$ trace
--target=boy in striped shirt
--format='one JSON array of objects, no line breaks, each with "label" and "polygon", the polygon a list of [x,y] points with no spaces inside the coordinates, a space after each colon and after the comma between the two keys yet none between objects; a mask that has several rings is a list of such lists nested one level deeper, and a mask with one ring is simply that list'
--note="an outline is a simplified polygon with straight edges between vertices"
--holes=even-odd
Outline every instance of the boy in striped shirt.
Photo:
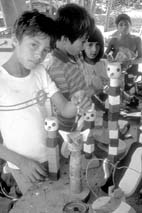
[{"label": "boy in striped shirt", "polygon": [[[81,61],[79,57],[80,52],[84,49],[84,43],[86,42],[88,35],[94,24],[94,21],[89,14],[86,9],[76,4],[66,4],[58,9],[56,17],[56,20],[58,28],[57,38],[56,43],[56,47],[53,52],[50,62],[50,67],[47,68],[50,76],[55,82],[57,86],[65,97],[69,100],[71,99],[72,95],[76,92],[80,90],[87,90],[86,85],[83,73],[83,67]],[[60,122],[60,129],[67,130],[65,131],[70,131],[74,122],[75,117],[68,119],[60,115],[57,116]]]}]

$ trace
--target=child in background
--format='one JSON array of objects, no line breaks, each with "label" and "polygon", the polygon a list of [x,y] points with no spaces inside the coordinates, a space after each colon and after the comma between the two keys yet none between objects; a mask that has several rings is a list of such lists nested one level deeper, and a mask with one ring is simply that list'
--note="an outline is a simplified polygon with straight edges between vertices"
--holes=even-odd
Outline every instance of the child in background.
[{"label": "child in background", "polygon": [[99,95],[103,94],[104,86],[106,86],[108,83],[108,79],[106,71],[106,60],[102,58],[104,54],[104,39],[102,34],[100,30],[96,27],[95,27],[89,35],[87,42],[85,43],[83,52],[84,68],[83,70],[86,82],[88,87],[92,90],[92,94],[96,94]]},{"label": "child in background", "polygon": [[[69,101],[73,94],[78,91],[83,89],[84,90],[86,89],[86,85],[81,64],[79,57],[80,52],[84,49],[84,43],[85,43],[89,33],[94,25],[94,20],[90,16],[86,9],[76,4],[67,4],[59,8],[55,19],[58,26],[58,32],[57,36],[56,47],[53,52],[49,69],[48,68],[48,64],[46,67],[49,74],[63,94]],[[67,119],[63,116],[61,116],[57,111],[57,115],[59,120],[60,128],[67,131],[71,130],[75,120],[75,117],[72,117],[72,119]]]},{"label": "child in background", "polygon": [[[125,78],[125,83],[124,90],[130,93],[130,94],[134,94],[135,93],[134,82],[135,76],[139,75],[138,74],[138,64],[142,62],[142,49],[141,38],[132,34],[131,31],[132,22],[130,17],[126,14],[119,14],[116,18],[116,20],[115,21],[118,32],[118,36],[114,37],[112,37],[105,52],[106,55],[109,55],[110,52],[112,52],[112,57],[117,59],[118,58],[121,62],[120,57],[117,56],[121,54],[122,54],[126,56],[128,53],[129,52],[131,53],[132,57],[128,57],[123,61],[122,62],[122,66],[125,71],[126,71]],[[132,56],[135,55],[135,57]],[[127,54],[124,53],[126,52]]]},{"label": "child in background", "polygon": [[[46,146],[46,132],[44,128],[44,120],[48,115],[46,105],[47,98],[51,98],[52,101],[56,106],[61,115],[69,118],[75,116],[76,112],[76,102],[68,102],[59,90],[46,72],[44,68],[40,63],[45,59],[47,53],[51,51],[50,42],[55,35],[56,24],[55,21],[41,13],[35,11],[25,11],[16,21],[14,26],[13,39],[14,46],[15,48],[12,55],[8,61],[0,67],[0,128],[3,140],[3,144],[0,144],[0,154],[1,158],[7,161],[11,172],[17,183],[22,193],[25,193],[30,186],[37,181],[44,180],[47,174],[42,164],[48,160],[48,152]],[[83,109],[90,107],[90,100],[86,97],[82,96],[80,107]]]}]

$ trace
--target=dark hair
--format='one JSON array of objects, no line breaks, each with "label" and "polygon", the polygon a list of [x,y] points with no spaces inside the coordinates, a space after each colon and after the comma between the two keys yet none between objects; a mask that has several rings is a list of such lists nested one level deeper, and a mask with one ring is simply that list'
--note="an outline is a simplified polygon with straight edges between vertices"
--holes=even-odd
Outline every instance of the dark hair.
[{"label": "dark hair", "polygon": [[116,25],[118,25],[120,21],[123,21],[121,20],[126,21],[127,21],[131,24],[132,24],[131,19],[127,14],[122,14],[118,15],[115,21]]},{"label": "dark hair", "polygon": [[27,11],[23,12],[15,22],[13,29],[13,32],[18,40],[21,41],[24,35],[31,36],[33,37],[37,35],[41,35],[46,37],[47,36],[51,37],[51,41],[55,36],[56,35],[55,28],[56,30],[56,25],[55,21],[52,18],[45,15],[46,14],[41,13],[36,10],[31,10],[33,11]]},{"label": "dark hair", "polygon": [[58,26],[58,39],[61,39],[61,36],[64,36],[68,38],[72,43],[79,38],[83,37],[85,34],[87,38],[87,36],[91,29],[94,24],[95,26],[94,20],[90,15],[85,8],[73,3],[72,3],[61,6],[57,11],[56,18],[56,22]]},{"label": "dark hair", "polygon": [[[98,55],[93,59],[91,60],[94,61],[95,63],[97,62],[103,57],[104,53],[104,39],[102,34],[100,30],[98,29],[100,28],[95,27],[94,31],[93,29],[88,38],[88,42],[97,42],[100,48]],[[85,50],[83,50],[83,54],[85,57]]]}]

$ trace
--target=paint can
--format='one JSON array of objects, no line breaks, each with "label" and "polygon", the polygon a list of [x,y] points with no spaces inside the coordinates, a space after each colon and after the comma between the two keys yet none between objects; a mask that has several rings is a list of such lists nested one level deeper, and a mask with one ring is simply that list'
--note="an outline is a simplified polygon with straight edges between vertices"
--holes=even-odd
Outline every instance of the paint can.
[{"label": "paint can", "polygon": [[65,205],[63,208],[63,213],[89,213],[89,209],[88,205],[84,203],[81,201],[73,201],[71,202],[70,202],[66,204]]}]

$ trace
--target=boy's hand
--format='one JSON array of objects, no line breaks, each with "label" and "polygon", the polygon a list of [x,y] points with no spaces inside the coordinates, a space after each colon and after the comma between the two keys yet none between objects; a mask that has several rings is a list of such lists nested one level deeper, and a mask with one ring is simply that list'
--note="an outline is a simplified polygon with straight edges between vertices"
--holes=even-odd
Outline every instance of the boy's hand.
[{"label": "boy's hand", "polygon": [[80,109],[84,111],[85,111],[91,107],[92,102],[90,97],[88,97],[88,96],[84,90],[80,90],[75,93],[73,95],[71,99],[72,103],[74,104]]},{"label": "boy's hand", "polygon": [[38,162],[28,158],[22,156],[20,163],[20,167],[21,171],[23,174],[24,175],[32,182],[41,181],[45,180],[46,176],[47,178],[47,173],[44,167]]}]

